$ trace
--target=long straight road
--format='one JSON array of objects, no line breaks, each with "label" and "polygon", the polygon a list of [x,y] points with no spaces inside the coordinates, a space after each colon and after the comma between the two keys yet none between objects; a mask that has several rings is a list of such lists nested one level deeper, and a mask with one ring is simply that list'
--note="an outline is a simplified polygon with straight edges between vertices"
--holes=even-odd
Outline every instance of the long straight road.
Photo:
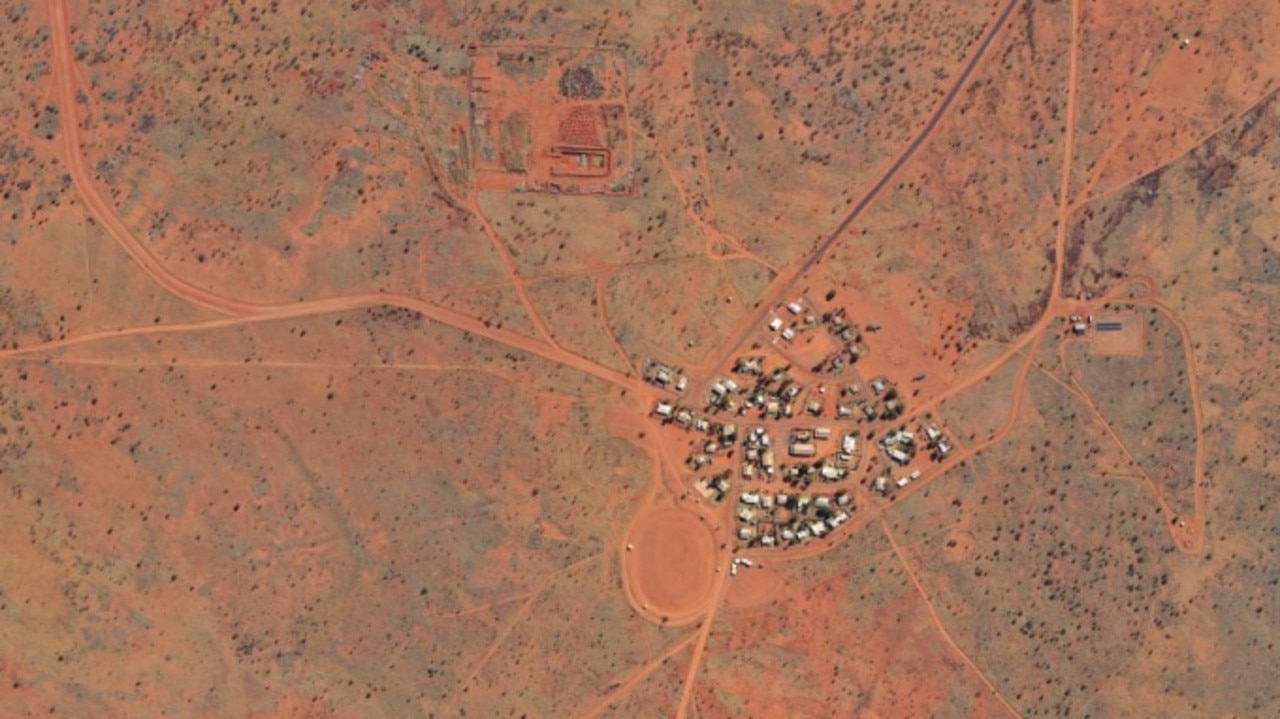
[{"label": "long straight road", "polygon": [[824,258],[829,250],[853,224],[872,204],[900,171],[930,139],[953,105],[955,100],[979,66],[1020,0],[1009,0],[993,22],[954,82],[917,135],[906,145],[893,162],[824,239],[819,243],[802,263],[784,278],[779,278],[761,300],[757,309],[745,323],[739,333],[731,340],[722,354],[709,368],[712,372],[725,365],[754,332],[758,330],[772,307],[811,269]]}]

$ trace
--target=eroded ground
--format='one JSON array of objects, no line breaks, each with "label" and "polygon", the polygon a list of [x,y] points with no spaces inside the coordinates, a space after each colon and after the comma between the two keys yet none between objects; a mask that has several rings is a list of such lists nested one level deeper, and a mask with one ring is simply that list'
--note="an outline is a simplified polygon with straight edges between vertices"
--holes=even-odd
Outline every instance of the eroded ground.
[{"label": "eroded ground", "polygon": [[[1277,716],[1277,431],[1280,323],[1280,60],[1274,48],[1280,13],[1271,3],[930,2],[584,3],[121,4],[59,1],[5,3],[0,60],[0,711],[2,717],[777,717]],[[782,468],[814,453],[829,477],[766,472],[757,428],[771,435]],[[794,414],[744,404],[754,389],[795,385]]]}]

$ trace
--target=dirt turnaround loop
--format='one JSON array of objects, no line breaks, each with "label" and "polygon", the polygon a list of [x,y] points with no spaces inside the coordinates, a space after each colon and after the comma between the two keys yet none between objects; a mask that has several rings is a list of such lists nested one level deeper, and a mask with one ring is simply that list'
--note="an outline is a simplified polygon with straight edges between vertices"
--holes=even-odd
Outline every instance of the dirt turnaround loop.
[{"label": "dirt turnaround loop", "polygon": [[709,527],[693,512],[671,507],[645,509],[632,524],[628,531],[622,553],[623,577],[627,595],[636,610],[651,621],[673,625],[691,623],[707,611],[714,593],[714,579],[717,557],[715,537]]}]

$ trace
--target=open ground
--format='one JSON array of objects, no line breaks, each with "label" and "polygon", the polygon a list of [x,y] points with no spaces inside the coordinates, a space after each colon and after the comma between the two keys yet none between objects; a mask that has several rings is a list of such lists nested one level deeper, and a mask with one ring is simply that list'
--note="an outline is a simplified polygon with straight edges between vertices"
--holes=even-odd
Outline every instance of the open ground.
[{"label": "open ground", "polygon": [[102,3],[4,2],[0,231],[0,715],[228,717],[499,716],[649,717],[840,716],[1280,716],[1274,645],[1280,638],[1280,448],[1273,418],[1280,407],[1280,167],[1280,9],[1260,0],[1213,3],[988,2],[500,4]]}]

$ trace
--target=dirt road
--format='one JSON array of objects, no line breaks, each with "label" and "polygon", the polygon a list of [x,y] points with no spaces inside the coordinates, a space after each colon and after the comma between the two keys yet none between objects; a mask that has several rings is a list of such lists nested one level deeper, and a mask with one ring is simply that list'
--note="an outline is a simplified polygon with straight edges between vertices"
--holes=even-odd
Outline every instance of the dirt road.
[{"label": "dirt road", "polygon": [[1008,711],[1013,716],[1021,719],[1021,715],[1001,693],[987,675],[980,669],[976,663],[955,641],[947,629],[929,596],[902,548],[894,537],[887,524],[882,519],[879,523],[883,533],[893,550],[909,580],[916,590],[924,604],[933,624],[946,643],[952,650],[974,673],[993,695]]},{"label": "dirt road", "polygon": [[812,268],[825,257],[830,249],[852,225],[873,203],[901,170],[932,137],[934,132],[948,113],[954,102],[984,58],[1020,0],[1010,0],[997,16],[954,82],[920,131],[904,148],[876,182],[862,196],[823,241],[819,243],[798,268],[779,277],[761,299],[758,308],[744,323],[742,330],[728,342],[724,351],[711,367],[712,371],[725,365],[748,340],[750,334],[759,329],[772,307]]},{"label": "dirt road", "polygon": [[50,3],[50,29],[53,53],[53,71],[57,88],[61,133],[66,163],[75,188],[97,222],[155,282],[174,294],[202,307],[224,314],[243,315],[255,313],[256,308],[252,305],[222,296],[191,284],[170,272],[128,229],[94,187],[81,150],[79,104],[76,100],[76,68],[72,46],[66,0],[56,0]]},{"label": "dirt road", "polygon": [[[76,100],[76,69],[66,0],[54,0],[49,5],[54,74],[59,98],[64,156],[76,191],[86,204],[92,216],[153,281],[171,293],[194,304],[237,318],[231,322],[214,321],[177,324],[164,327],[142,327],[114,332],[105,331],[1,353],[7,356],[63,347],[108,337],[150,333],[156,331],[180,331],[226,326],[248,321],[267,321],[347,311],[385,305],[399,307],[417,312],[431,319],[562,364],[624,388],[643,387],[639,380],[598,364],[547,341],[540,341],[506,330],[487,326],[481,321],[411,296],[391,293],[367,293],[277,305],[246,302],[195,286],[170,271],[125,225],[112,207],[99,193],[86,166],[82,150],[78,104]],[[540,333],[549,337],[549,332],[534,312],[532,316]],[[518,293],[523,287],[516,282]]]}]

